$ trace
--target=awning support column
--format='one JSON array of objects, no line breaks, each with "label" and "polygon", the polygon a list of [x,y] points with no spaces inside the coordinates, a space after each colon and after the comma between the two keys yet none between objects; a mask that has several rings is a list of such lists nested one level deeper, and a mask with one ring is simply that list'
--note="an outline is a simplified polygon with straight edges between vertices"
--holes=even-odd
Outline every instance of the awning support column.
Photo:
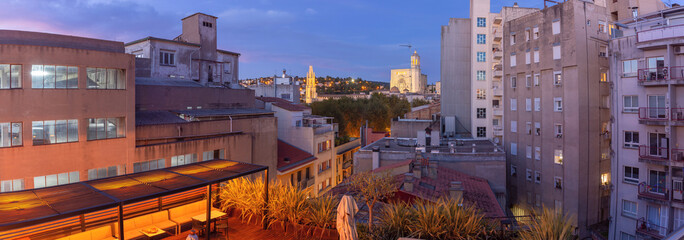
[{"label": "awning support column", "polygon": [[211,211],[212,207],[211,198],[211,184],[207,185],[207,193],[206,195],[207,199],[206,204],[207,202],[206,209],[206,230],[205,228],[206,234],[206,239],[209,240],[210,240],[210,236],[211,230],[210,225],[211,227]]},{"label": "awning support column", "polygon": [[265,230],[267,229],[269,224],[268,217],[268,213],[269,193],[269,182],[268,169],[264,170],[264,180],[265,178],[264,186],[264,203],[265,205],[263,209],[263,220],[264,218],[263,225],[263,229]]},{"label": "awning support column", "polygon": [[120,203],[118,209],[118,213],[119,217],[118,219],[119,225],[119,230],[118,228],[119,234],[119,239],[125,239],[124,234],[124,222],[123,207],[123,203]]}]

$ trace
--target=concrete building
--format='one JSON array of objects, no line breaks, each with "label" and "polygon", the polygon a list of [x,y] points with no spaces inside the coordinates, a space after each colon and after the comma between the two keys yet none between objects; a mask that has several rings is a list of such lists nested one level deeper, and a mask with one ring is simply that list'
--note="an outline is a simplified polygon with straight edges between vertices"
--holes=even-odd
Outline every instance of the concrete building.
[{"label": "concrete building", "polygon": [[102,178],[125,173],[127,169],[133,169],[135,142],[135,94],[134,57],[124,53],[124,44],[120,42],[33,32],[0,30],[0,102],[5,104],[0,110],[0,187],[2,192],[47,187],[92,179]]},{"label": "concrete building", "polygon": [[411,57],[411,69],[391,69],[390,90],[393,91],[403,93],[415,93],[422,94],[426,92],[427,88],[427,75],[421,73],[420,66],[420,57],[417,53],[415,50]]},{"label": "concrete building", "polygon": [[479,139],[497,139],[496,142],[501,142],[503,135],[502,126],[503,119],[501,105],[503,91],[501,86],[502,70],[502,54],[503,48],[501,44],[503,27],[505,22],[539,10],[531,8],[504,7],[499,14],[490,12],[490,0],[470,0],[470,18],[461,19],[451,18],[447,26],[442,26],[441,65],[441,90],[442,134],[448,136],[471,137]]},{"label": "concrete building", "polygon": [[526,215],[529,209],[546,206],[575,216],[580,236],[588,236],[588,227],[610,218],[609,207],[610,190],[609,186],[610,162],[610,84],[603,78],[609,69],[607,51],[609,36],[606,23],[609,19],[606,8],[587,1],[570,0],[507,22],[503,32],[504,58],[505,147],[507,154],[510,201],[514,215]]},{"label": "concrete building", "polygon": [[279,98],[273,98],[259,97],[258,99],[266,110],[275,112],[277,120],[277,135],[280,140],[313,155],[316,159],[314,163],[315,168],[311,170],[311,175],[315,180],[315,186],[312,195],[317,196],[324,193],[336,184],[335,179],[336,178],[337,166],[333,161],[335,157],[334,145],[335,135],[331,117],[325,117],[312,115],[310,108],[300,104],[296,104]]},{"label": "concrete building", "polygon": [[312,66],[309,66],[309,70],[307,73],[306,83],[305,98],[305,103],[309,104],[313,102],[318,97],[317,95],[316,86],[317,84],[315,72],[313,70]]},{"label": "concrete building", "polygon": [[[397,164],[407,161],[429,162],[429,168],[443,167],[467,173],[473,176],[486,179],[494,192],[501,206],[505,206],[506,186],[506,163],[505,154],[501,148],[488,140],[459,140],[440,145],[439,138],[430,139],[424,132],[417,138],[390,138],[386,137],[361,148],[354,156],[354,172],[374,171],[380,168]],[[439,130],[433,130],[435,137]]]},{"label": "concrete building", "polygon": [[[613,147],[611,179],[612,184],[611,209],[610,239],[661,239],[684,226],[684,198],[682,194],[682,188],[684,160],[681,149],[684,142],[679,136],[684,134],[684,129],[680,128],[684,122],[683,110],[684,98],[680,97],[684,92],[683,84],[684,76],[684,7],[678,7],[640,15],[637,21],[630,17],[617,23],[619,29],[613,29],[613,36],[608,53],[611,62],[609,78],[613,85],[611,104],[614,119],[612,135],[615,140]],[[641,5],[639,10],[648,8]]]},{"label": "concrete building", "polygon": [[250,85],[246,87],[255,91],[255,96],[260,97],[272,97],[281,98],[291,102],[299,103],[301,100],[301,95],[299,82],[292,77],[287,75],[284,69],[281,77],[274,76],[272,84],[261,84],[260,81],[256,81],[256,85]]},{"label": "concrete building", "polygon": [[217,26],[216,17],[200,13],[197,13],[182,19],[182,34],[172,40],[153,37],[147,37],[126,44],[126,53],[136,55],[136,76],[155,79],[186,79],[195,81],[205,85],[210,85],[214,86],[223,85],[235,88],[240,88],[238,81],[238,62],[240,54],[223,50],[217,49]]}]

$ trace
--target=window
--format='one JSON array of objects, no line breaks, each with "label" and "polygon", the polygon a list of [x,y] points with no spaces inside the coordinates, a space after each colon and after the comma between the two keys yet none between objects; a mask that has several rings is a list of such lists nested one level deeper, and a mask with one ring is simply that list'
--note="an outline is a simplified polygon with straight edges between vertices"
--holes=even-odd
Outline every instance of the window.
[{"label": "window", "polygon": [[5,180],[1,182],[0,183],[0,192],[7,192],[24,190],[24,179],[16,179],[12,180]]},{"label": "window", "polygon": [[477,62],[485,62],[486,60],[486,53],[484,52],[477,52]]},{"label": "window", "polygon": [[477,127],[477,137],[486,137],[486,127]]},{"label": "window", "polygon": [[535,111],[539,112],[541,108],[540,99],[541,98],[534,98],[534,111]]},{"label": "window", "polygon": [[630,96],[623,96],[623,112],[628,113],[638,113],[639,107],[638,100],[638,96],[634,95]]},{"label": "window", "polygon": [[148,171],[165,168],[165,159],[158,159],[156,160],[152,160],[134,163],[134,173]]},{"label": "window", "polygon": [[486,118],[486,108],[477,108],[477,118],[480,119]]},{"label": "window", "polygon": [[510,107],[511,111],[516,111],[517,109],[517,99],[513,98],[514,99],[511,99],[510,103]]},{"label": "window", "polygon": [[526,133],[529,135],[533,134],[532,133],[532,129],[531,122],[526,122]]},{"label": "window", "polygon": [[540,35],[539,31],[539,27],[535,26],[533,29],[533,39],[538,39]]},{"label": "window", "polygon": [[534,79],[533,77],[534,86],[540,86],[540,74],[534,74]]},{"label": "window", "polygon": [[511,176],[516,177],[517,175],[517,167],[515,165],[511,165],[510,170],[510,174]]},{"label": "window", "polygon": [[535,171],[535,183],[541,183],[541,172],[537,171]]},{"label": "window", "polygon": [[623,232],[621,232],[621,240],[636,240],[636,236]]},{"label": "window", "polygon": [[627,148],[638,148],[639,146],[639,133],[635,131],[625,131],[624,134],[624,147]]},{"label": "window", "polygon": [[512,121],[510,122],[511,126],[511,132],[517,132],[517,121]]},{"label": "window", "polygon": [[561,165],[563,164],[563,151],[558,149],[557,148],[554,152],[554,163]]},{"label": "window", "polygon": [[126,89],[126,77],[123,69],[117,69],[95,68],[86,68],[87,76],[87,89]]},{"label": "window", "polygon": [[530,64],[531,62],[531,54],[529,50],[529,48],[525,54],[525,62],[526,64]]},{"label": "window", "polygon": [[485,89],[476,89],[476,93],[477,99],[482,100],[486,100],[486,94]]},{"label": "window", "polygon": [[561,85],[562,81],[562,72],[558,71],[554,72],[554,85],[559,86]]},{"label": "window", "polygon": [[14,147],[23,145],[22,136],[23,129],[22,128],[22,123],[12,122],[14,123],[0,123],[0,148],[5,147]]},{"label": "window", "polygon": [[623,76],[626,77],[632,77],[637,76],[638,68],[638,60],[634,59],[636,60],[627,60],[623,61]]},{"label": "window", "polygon": [[527,181],[530,181],[531,182],[533,178],[532,175],[532,170],[530,169],[526,169],[526,177]]},{"label": "window", "polygon": [[560,43],[555,43],[552,49],[553,51],[553,58],[554,60],[558,60],[561,59],[561,48]]},{"label": "window", "polygon": [[478,17],[477,20],[477,27],[486,27],[486,18]]},{"label": "window", "polygon": [[21,88],[22,80],[22,65],[0,64],[0,89],[10,89]]},{"label": "window", "polygon": [[606,33],[607,31],[607,26],[605,21],[599,20],[598,21],[598,32],[601,33]]},{"label": "window", "polygon": [[198,155],[195,153],[190,153],[192,154],[188,154],[182,155],[172,156],[171,161],[171,166],[177,166],[189,164],[193,163],[198,162]]},{"label": "window", "polygon": [[512,76],[510,79],[511,83],[511,88],[516,88],[517,86],[517,78],[516,76]]},{"label": "window", "polygon": [[160,65],[173,66],[175,65],[175,52],[167,51],[160,51]]},{"label": "window", "polygon": [[35,121],[32,122],[32,135],[33,145],[43,145],[59,143],[72,142],[78,142],[78,119],[72,119],[70,120],[57,120]]},{"label": "window", "polygon": [[526,29],[525,32],[525,41],[530,41],[531,37],[531,31],[530,29]]},{"label": "window", "polygon": [[117,138],[121,138],[125,137],[126,128],[124,116],[118,118],[94,118],[88,119],[88,126],[87,139],[90,140],[106,139]]},{"label": "window", "polygon": [[78,88],[78,67],[66,66],[44,65],[32,65],[31,77],[32,81],[32,88],[37,89],[74,89]]},{"label": "window", "polygon": [[540,136],[541,134],[541,129],[540,122],[536,122],[534,123],[535,127],[535,135]]},{"label": "window", "polygon": [[541,160],[541,151],[540,147],[535,147],[535,160]]},{"label": "window", "polygon": [[531,75],[526,75],[526,87],[529,88],[532,86],[532,79]]},{"label": "window", "polygon": [[516,62],[516,54],[514,53],[512,53],[510,59],[510,67],[515,67],[517,65]]},{"label": "window", "polygon": [[485,81],[486,79],[486,71],[478,70],[477,73],[477,80],[480,81]]},{"label": "window", "polygon": [[552,34],[555,35],[560,33],[561,31],[561,27],[560,20],[554,20],[552,24]]},{"label": "window", "polygon": [[559,98],[554,98],[554,111],[557,112],[562,112],[563,106],[562,102],[562,98],[558,97]]},{"label": "window", "polygon": [[623,181],[627,183],[639,184],[639,168],[635,167],[625,166],[624,169],[624,176]]},{"label": "window", "polygon": [[484,34],[477,34],[477,44],[486,44],[486,35]]},{"label": "window", "polygon": [[561,189],[563,188],[563,184],[562,179],[561,177],[554,177],[554,187],[557,189]]},{"label": "window", "polygon": [[538,63],[540,62],[540,58],[539,51],[538,49],[535,49],[533,53],[533,57],[534,63]]},{"label": "window", "polygon": [[526,111],[532,111],[532,102],[530,98],[526,98],[526,102],[525,100],[526,106]]},{"label": "window", "polygon": [[511,150],[511,155],[516,156],[517,156],[517,143],[511,143],[511,144],[510,148],[511,146],[510,152]]},{"label": "window", "polygon": [[526,145],[526,157],[530,159],[532,158],[532,148],[529,144],[527,147]]},{"label": "window", "polygon": [[109,177],[118,176],[118,174],[119,166],[111,166],[107,167],[94,169],[89,169],[88,172],[88,180],[92,180],[97,179]]},{"label": "window", "polygon": [[516,35],[515,33],[511,33],[510,38],[510,44],[513,45],[516,43]]},{"label": "window", "polygon": [[555,124],[555,130],[556,138],[562,138],[563,130],[563,128],[561,124]]}]

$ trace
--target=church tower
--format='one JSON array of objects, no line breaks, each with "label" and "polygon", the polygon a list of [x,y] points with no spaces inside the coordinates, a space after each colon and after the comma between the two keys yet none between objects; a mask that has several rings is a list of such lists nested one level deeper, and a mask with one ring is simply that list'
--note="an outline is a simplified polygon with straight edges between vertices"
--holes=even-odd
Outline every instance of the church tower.
[{"label": "church tower", "polygon": [[416,51],[415,50],[411,57],[411,70],[410,68],[411,76],[411,88],[410,92],[419,93],[423,93],[424,91],[421,84],[421,77],[420,62],[420,58]]},{"label": "church tower", "polygon": [[317,98],[316,87],[316,77],[314,72],[312,66],[309,66],[309,70],[307,74],[306,85],[305,99],[305,103],[309,104],[313,102],[313,100]]}]

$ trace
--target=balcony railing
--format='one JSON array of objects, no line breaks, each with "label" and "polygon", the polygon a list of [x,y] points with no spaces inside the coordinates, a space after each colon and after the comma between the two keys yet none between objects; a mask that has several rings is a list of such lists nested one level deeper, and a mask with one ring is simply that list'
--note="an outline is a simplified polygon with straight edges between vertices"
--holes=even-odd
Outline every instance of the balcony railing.
[{"label": "balcony railing", "polygon": [[641,218],[637,220],[636,227],[636,232],[660,239],[664,237],[664,236],[667,232],[667,228],[656,224],[645,219],[645,218]]},{"label": "balcony railing", "polygon": [[641,43],[642,42],[657,40],[664,39],[680,37],[684,36],[684,25],[673,25],[675,26],[670,26],[642,31],[637,33],[637,42]]},{"label": "balcony railing", "polygon": [[669,191],[670,190],[665,187],[657,185],[649,185],[645,182],[643,182],[638,185],[638,189],[639,191],[638,193],[639,197],[642,197],[656,200],[667,201],[669,200]]},{"label": "balcony railing", "polygon": [[642,120],[650,120],[667,121],[669,117],[668,114],[668,109],[666,108],[658,108],[642,107],[640,108],[639,109],[639,119]]},{"label": "balcony railing", "polygon": [[669,69],[666,67],[659,67],[657,68],[651,68],[639,69],[638,72],[638,80],[643,82],[662,81],[668,80],[668,75]]},{"label": "balcony railing", "polygon": [[668,161],[669,159],[669,152],[668,148],[658,147],[653,147],[645,145],[641,145],[640,147],[639,145],[639,158],[652,160],[659,161]]}]

